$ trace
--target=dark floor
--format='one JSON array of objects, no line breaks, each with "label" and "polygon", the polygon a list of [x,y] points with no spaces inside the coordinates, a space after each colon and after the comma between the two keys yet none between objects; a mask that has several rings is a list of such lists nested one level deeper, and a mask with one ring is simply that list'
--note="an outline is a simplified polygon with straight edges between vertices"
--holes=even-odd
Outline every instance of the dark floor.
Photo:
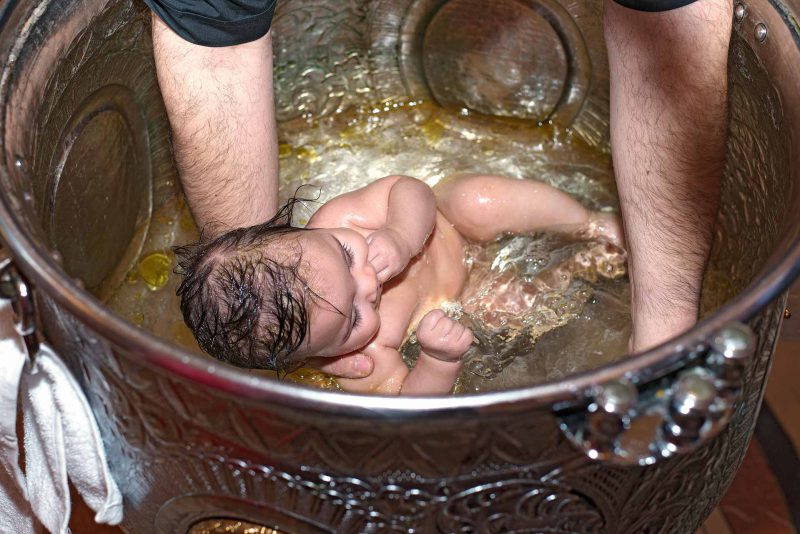
[{"label": "dark floor", "polygon": [[[800,461],[797,456],[800,449],[800,329],[800,283],[797,283],[790,294],[788,309],[794,312],[784,323],[777,349],[756,434],[748,450],[741,468],[725,497],[697,534],[797,534],[800,523]],[[92,513],[80,502],[75,508],[70,525],[74,534],[121,534],[121,529],[94,525]]]}]

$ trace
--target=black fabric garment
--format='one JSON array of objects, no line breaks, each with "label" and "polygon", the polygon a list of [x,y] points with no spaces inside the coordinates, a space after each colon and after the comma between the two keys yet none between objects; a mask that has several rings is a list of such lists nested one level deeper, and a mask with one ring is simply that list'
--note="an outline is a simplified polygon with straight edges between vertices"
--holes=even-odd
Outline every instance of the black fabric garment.
[{"label": "black fabric garment", "polygon": [[625,7],[639,11],[650,12],[657,12],[666,11],[679,8],[690,4],[698,0],[613,0],[617,3]]},{"label": "black fabric garment", "polygon": [[194,44],[214,47],[229,46],[257,40],[269,31],[274,13],[277,0],[144,0],[151,10],[182,38]]},{"label": "black fabric garment", "polygon": [[[170,28],[187,41],[204,46],[230,46],[255,40],[266,34],[270,28],[277,0],[143,0]],[[655,12],[672,10],[692,3],[697,0],[614,0],[619,4],[638,11]]]}]

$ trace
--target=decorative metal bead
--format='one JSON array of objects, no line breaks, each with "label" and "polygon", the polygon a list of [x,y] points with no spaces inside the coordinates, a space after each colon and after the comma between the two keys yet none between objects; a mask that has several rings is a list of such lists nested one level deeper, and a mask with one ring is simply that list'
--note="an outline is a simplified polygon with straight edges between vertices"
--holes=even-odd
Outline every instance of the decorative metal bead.
[{"label": "decorative metal bead", "polygon": [[724,397],[731,397],[741,388],[745,369],[754,352],[754,336],[749,327],[743,324],[738,323],[721,330],[713,339],[710,353],[707,360],[709,370],[718,378],[717,386]]},{"label": "decorative metal bead", "polygon": [[684,449],[691,448],[701,443],[704,429],[711,416],[711,409],[718,397],[713,377],[703,372],[690,372],[682,375],[673,387],[668,409],[661,428],[661,436],[656,445],[662,456],[669,456]]},{"label": "decorative metal bead", "polygon": [[739,22],[744,19],[744,18],[746,14],[746,9],[744,5],[740,3],[739,3],[735,5],[734,13],[735,19],[738,23]]},{"label": "decorative metal bead", "polygon": [[720,331],[714,339],[712,345],[712,349],[721,354],[727,359],[740,361],[749,359],[753,351],[753,334],[749,327],[740,323],[736,323]]},{"label": "decorative metal bead", "polygon": [[761,43],[765,41],[768,35],[768,30],[766,24],[760,23],[755,26],[755,36],[757,40]]},{"label": "decorative metal bead", "polygon": [[588,423],[584,437],[591,449],[590,456],[598,457],[603,452],[612,450],[615,442],[630,424],[630,414],[636,405],[638,398],[638,393],[636,389],[629,381],[618,381],[603,385],[594,396],[594,400],[588,409]]}]

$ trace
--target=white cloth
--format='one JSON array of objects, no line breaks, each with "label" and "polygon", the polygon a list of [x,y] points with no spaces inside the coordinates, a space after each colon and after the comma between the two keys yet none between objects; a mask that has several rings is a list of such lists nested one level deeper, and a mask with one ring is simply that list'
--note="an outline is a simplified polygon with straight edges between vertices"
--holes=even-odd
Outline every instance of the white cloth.
[{"label": "white cloth", "polygon": [[35,532],[32,517],[32,512],[28,503],[25,478],[19,466],[19,448],[16,428],[18,388],[26,357],[22,341],[14,329],[11,317],[10,304],[0,300],[0,532],[28,533]]},{"label": "white cloth", "polygon": [[[101,437],[89,405],[74,377],[51,348],[43,344],[31,365],[23,343],[13,328],[10,306],[7,302],[0,302],[0,441],[0,532],[33,533],[38,527],[33,520],[33,515],[53,534],[69,533],[68,525],[71,508],[68,477],[89,507],[96,512],[95,522],[117,525],[122,520],[122,497],[108,469]],[[17,394],[22,398],[25,463],[25,474],[19,468],[19,450],[17,438]]]}]

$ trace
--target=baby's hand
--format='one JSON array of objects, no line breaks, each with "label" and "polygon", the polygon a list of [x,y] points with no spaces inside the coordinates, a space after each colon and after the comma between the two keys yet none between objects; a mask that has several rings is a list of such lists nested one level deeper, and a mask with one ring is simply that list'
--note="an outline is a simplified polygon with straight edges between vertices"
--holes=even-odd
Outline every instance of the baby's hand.
[{"label": "baby's hand", "polygon": [[406,242],[398,232],[392,229],[384,227],[370,234],[367,240],[369,247],[369,260],[376,272],[379,283],[384,283],[403,271],[408,263],[412,252]]},{"label": "baby's hand", "polygon": [[419,323],[416,335],[422,351],[434,358],[444,361],[453,362],[458,361],[469,348],[473,339],[472,331],[449,317],[440,309],[434,309],[426,314]]}]

